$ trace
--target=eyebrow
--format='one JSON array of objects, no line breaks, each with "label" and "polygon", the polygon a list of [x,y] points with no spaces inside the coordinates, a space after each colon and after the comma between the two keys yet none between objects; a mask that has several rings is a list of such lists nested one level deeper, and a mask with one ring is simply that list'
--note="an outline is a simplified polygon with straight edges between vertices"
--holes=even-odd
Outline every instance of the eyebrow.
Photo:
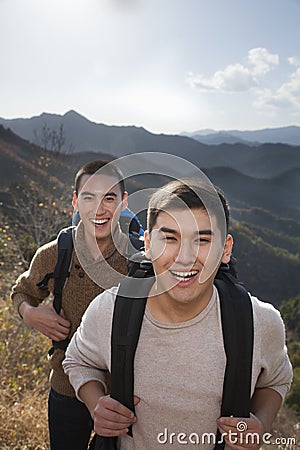
[{"label": "eyebrow", "polygon": [[110,192],[108,192],[104,194],[104,198],[106,196],[113,196],[117,198],[118,197],[116,193],[112,191]]},{"label": "eyebrow", "polygon": [[[97,195],[88,191],[82,191],[78,193],[80,194],[78,195],[87,195],[93,196]],[[103,197],[109,196],[113,196],[117,198],[117,194],[116,193],[112,191],[113,192],[108,192],[103,195]]]},{"label": "eyebrow", "polygon": [[[160,232],[174,234],[180,234],[178,231],[167,227],[162,226],[157,230]],[[198,236],[199,235],[210,235],[210,236],[214,235],[214,233],[213,231],[209,229],[204,229],[206,230],[199,230],[195,232],[194,231],[194,235]]]}]

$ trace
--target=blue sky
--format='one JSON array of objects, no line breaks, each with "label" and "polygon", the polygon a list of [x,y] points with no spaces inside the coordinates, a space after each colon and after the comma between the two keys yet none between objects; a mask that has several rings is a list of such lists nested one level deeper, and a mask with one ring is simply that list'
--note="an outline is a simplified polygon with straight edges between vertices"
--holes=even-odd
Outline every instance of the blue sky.
[{"label": "blue sky", "polygon": [[134,124],[155,132],[174,133],[208,128],[219,129],[254,129],[300,124],[300,0],[50,0],[0,0],[0,116],[6,118],[29,117],[46,112],[63,114],[72,108],[97,123],[121,125]]}]

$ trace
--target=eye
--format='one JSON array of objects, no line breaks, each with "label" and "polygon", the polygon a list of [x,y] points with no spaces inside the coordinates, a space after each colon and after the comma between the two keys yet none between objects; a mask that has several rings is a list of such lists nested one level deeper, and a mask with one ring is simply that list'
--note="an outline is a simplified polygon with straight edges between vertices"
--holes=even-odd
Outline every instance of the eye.
[{"label": "eye", "polygon": [[83,196],[83,200],[85,201],[89,201],[93,200],[93,196],[88,195],[84,195],[86,196]]},{"label": "eye", "polygon": [[195,242],[197,245],[210,243],[211,242],[211,238],[210,237],[206,237],[202,236],[204,237],[200,237],[195,240]]},{"label": "eye", "polygon": [[175,242],[178,240],[173,236],[165,236],[161,239],[168,242]]},{"label": "eye", "polygon": [[112,196],[107,196],[105,197],[105,201],[106,201],[110,203],[114,202],[116,199],[116,197]]}]

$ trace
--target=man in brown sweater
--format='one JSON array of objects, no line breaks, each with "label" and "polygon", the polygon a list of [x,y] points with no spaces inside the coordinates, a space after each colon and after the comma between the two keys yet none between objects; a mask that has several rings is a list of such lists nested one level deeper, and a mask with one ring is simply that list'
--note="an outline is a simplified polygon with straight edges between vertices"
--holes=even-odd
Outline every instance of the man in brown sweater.
[{"label": "man in brown sweater", "polygon": [[[37,285],[47,273],[53,273],[57,258],[57,239],[39,248],[33,258],[28,270],[19,277],[13,287],[11,297],[16,308],[26,325],[34,328],[52,340],[59,341],[72,337],[80,323],[82,315],[92,300],[104,290],[117,284],[127,271],[126,258],[128,238],[121,230],[118,222],[121,210],[127,207],[127,196],[122,173],[113,164],[102,161],[93,161],[82,167],[76,175],[73,199],[73,206],[79,213],[81,219],[73,234],[74,244],[73,259],[67,284],[63,290],[61,312],[57,315],[51,302],[43,302],[53,291],[54,284],[52,278],[48,284],[48,289],[41,289]],[[93,425],[90,415],[86,407],[76,399],[74,391],[62,368],[62,362],[65,352],[57,347],[50,358],[51,373],[50,377],[51,383],[48,408],[49,428],[51,450],[86,450]]]}]

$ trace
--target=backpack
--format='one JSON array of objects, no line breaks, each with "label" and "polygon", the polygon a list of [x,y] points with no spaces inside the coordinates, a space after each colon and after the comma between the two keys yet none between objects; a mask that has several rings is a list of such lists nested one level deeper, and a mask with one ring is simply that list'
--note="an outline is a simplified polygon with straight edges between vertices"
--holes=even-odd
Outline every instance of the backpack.
[{"label": "backpack", "polygon": [[[252,372],[253,344],[253,315],[251,299],[247,291],[230,272],[229,266],[222,264],[215,278],[214,283],[218,290],[220,301],[224,346],[227,360],[223,385],[223,392],[220,416],[250,417],[251,378]],[[134,388],[134,357],[140,333],[148,295],[154,281],[154,274],[151,262],[147,260],[140,263],[136,263],[128,277],[124,278],[120,284],[115,302],[112,326],[111,347],[111,397],[117,400],[134,412],[133,396]],[[117,438],[94,436],[89,449],[94,450],[117,450]],[[225,445],[218,429],[216,439],[215,450],[223,450]],[[144,278],[144,283],[140,282],[140,278]],[[132,432],[130,428],[128,434],[132,436]],[[137,277],[139,283],[134,283]]]},{"label": "backpack", "polygon": [[[73,236],[76,226],[72,225],[72,226],[62,229],[57,236],[57,259],[54,272],[46,274],[45,277],[36,285],[42,289],[48,289],[48,283],[51,278],[54,278],[53,301],[53,306],[58,315],[60,313],[62,306],[62,293],[69,276],[72,263],[72,257],[74,245],[73,240]],[[132,232],[128,232],[129,239],[129,243],[127,251],[128,267],[130,263],[130,256],[143,248],[144,242],[138,233]],[[67,338],[65,340],[59,341],[52,341],[52,347],[49,351],[49,355],[51,355],[57,347],[65,351],[71,339]]]},{"label": "backpack", "polygon": [[137,215],[132,212],[129,208],[130,207],[126,207],[125,209],[121,211],[120,219],[119,219],[122,230],[127,234],[127,229],[130,234],[135,233],[141,236],[144,236],[144,231],[141,223]]}]

